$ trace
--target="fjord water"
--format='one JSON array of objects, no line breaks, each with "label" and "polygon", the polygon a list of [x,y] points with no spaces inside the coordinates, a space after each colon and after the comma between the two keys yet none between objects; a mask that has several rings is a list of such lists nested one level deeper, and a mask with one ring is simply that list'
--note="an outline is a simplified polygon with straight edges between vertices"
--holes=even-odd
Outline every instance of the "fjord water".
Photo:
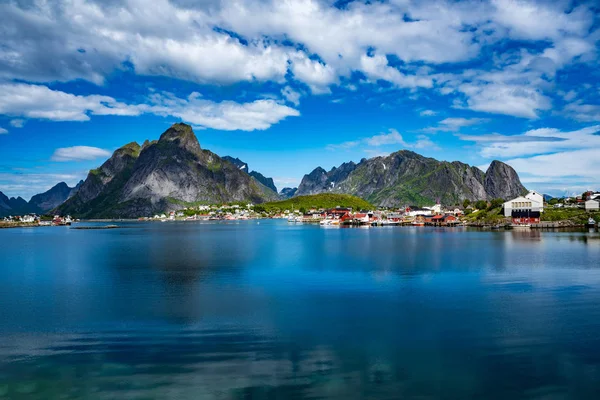
[{"label": "fjord water", "polygon": [[600,238],[598,233],[572,232],[506,231],[422,228],[331,229],[276,221],[250,221],[233,223],[121,223],[121,230],[75,230],[65,227],[0,230],[0,398],[19,399],[355,399],[482,399],[535,398],[569,399],[596,398],[600,390]]}]

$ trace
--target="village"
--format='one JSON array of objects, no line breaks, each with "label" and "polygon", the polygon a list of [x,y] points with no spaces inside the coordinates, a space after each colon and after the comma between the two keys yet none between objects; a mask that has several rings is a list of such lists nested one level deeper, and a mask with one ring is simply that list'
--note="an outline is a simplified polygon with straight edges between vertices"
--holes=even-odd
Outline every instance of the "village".
[{"label": "village", "polygon": [[[430,226],[445,227],[468,226],[496,229],[505,228],[553,228],[575,226],[597,227],[600,220],[600,192],[587,192],[579,196],[560,199],[545,200],[544,196],[531,190],[528,194],[506,201],[496,200],[471,202],[467,200],[460,205],[444,206],[438,203],[428,207],[408,206],[397,208],[378,208],[370,210],[339,206],[328,208],[310,208],[266,209],[263,205],[245,204],[201,205],[158,214],[151,217],[140,217],[137,221],[155,221],[159,222],[180,221],[236,221],[256,219],[283,219],[294,224],[317,224],[324,226]],[[79,221],[67,216],[40,216],[33,213],[21,216],[9,216],[0,221],[0,227],[37,226],[67,226]],[[575,212],[579,217],[579,223],[574,223],[566,218]],[[544,218],[544,211],[549,218]]]},{"label": "village", "polygon": [[[508,201],[480,201],[472,203],[466,200],[462,205],[444,206],[438,203],[429,207],[406,206],[401,208],[381,208],[372,210],[356,209],[340,206],[329,208],[308,208],[274,209],[266,210],[263,206],[251,204],[217,205],[202,205],[155,215],[151,218],[145,217],[139,219],[146,221],[214,221],[221,220],[230,221],[267,218],[284,219],[291,223],[316,224],[323,226],[442,226],[447,227],[464,226],[489,227],[493,229],[506,228],[546,228],[576,226],[596,227],[600,218],[600,192],[587,192],[581,196],[545,201],[544,196],[532,190],[528,194]],[[560,220],[544,221],[543,215],[545,208],[549,214],[554,210],[562,210],[585,211],[587,218],[579,223]],[[499,210],[492,222],[477,217],[490,210]]]}]

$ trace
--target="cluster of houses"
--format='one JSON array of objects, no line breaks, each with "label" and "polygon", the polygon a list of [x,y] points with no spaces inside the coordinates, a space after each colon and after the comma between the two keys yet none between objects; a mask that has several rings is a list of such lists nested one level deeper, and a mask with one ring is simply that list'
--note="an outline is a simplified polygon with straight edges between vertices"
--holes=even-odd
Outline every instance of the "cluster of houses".
[{"label": "cluster of houses", "polygon": [[42,219],[39,215],[35,214],[27,214],[20,216],[9,216],[3,218],[2,222],[9,224],[16,224],[16,223],[37,225],[42,226],[57,226],[72,225],[73,219],[69,216],[64,217],[59,215],[55,215],[52,219]]},{"label": "cluster of houses", "polygon": [[431,207],[407,207],[404,209],[392,211],[385,211],[381,210],[371,211],[364,210],[354,211],[350,208],[339,207],[328,209],[313,209],[304,214],[299,215],[293,212],[284,213],[282,217],[287,217],[289,222],[317,222],[323,225],[360,225],[364,226],[391,225],[412,225],[423,226],[427,225],[438,226],[453,226],[459,224],[459,217],[464,214],[462,208],[455,207],[450,209],[443,209],[439,203]]},{"label": "cluster of houses", "polygon": [[244,220],[257,218],[261,216],[254,212],[254,205],[249,203],[244,206],[237,205],[202,205],[194,207],[188,207],[178,211],[171,211],[167,213],[156,214],[151,218],[140,218],[140,220],[170,221],[181,220],[199,221],[218,220]]}]

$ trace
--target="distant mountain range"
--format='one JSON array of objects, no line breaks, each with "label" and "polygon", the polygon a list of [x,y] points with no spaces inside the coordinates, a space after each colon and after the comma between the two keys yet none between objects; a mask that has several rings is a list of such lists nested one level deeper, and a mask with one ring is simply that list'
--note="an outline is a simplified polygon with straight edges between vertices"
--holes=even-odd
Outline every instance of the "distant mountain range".
[{"label": "distant mountain range", "polygon": [[52,210],[65,202],[69,198],[76,194],[83,182],[80,180],[79,184],[72,188],[62,181],[47,191],[43,193],[33,196],[29,202],[20,197],[14,198],[9,198],[0,191],[0,217],[12,215],[20,215],[32,213],[45,213]]},{"label": "distant mountain range", "polygon": [[283,199],[287,199],[293,197],[296,193],[298,189],[299,188],[295,188],[285,187],[279,192],[279,196]]},{"label": "distant mountain range", "polygon": [[493,161],[485,173],[478,168],[459,162],[438,161],[404,149],[385,157],[365,158],[358,163],[348,162],[327,171],[319,166],[304,177],[298,188],[283,188],[279,194],[272,178],[268,178],[256,171],[250,171],[247,162],[229,156],[221,157],[201,147],[191,127],[181,122],[172,126],[160,136],[159,140],[147,141],[140,145],[134,142],[117,149],[110,158],[98,168],[90,171],[86,179],[73,188],[61,182],[46,192],[35,196],[28,202],[20,197],[10,199],[0,192],[0,216],[52,212],[84,218],[125,218],[151,215],[160,212],[179,209],[183,206],[195,204],[245,201],[257,203],[321,193],[337,193],[358,196],[378,206],[424,205],[439,201],[449,205],[459,203],[466,199],[474,200],[517,197],[527,191],[513,168],[499,161]]},{"label": "distant mountain range", "polygon": [[440,201],[444,204],[457,204],[466,199],[475,200],[501,198],[513,198],[527,192],[513,168],[499,161],[493,161],[485,173],[479,169],[457,161],[453,162],[439,161],[432,158],[427,158],[411,151],[402,150],[385,157],[378,157],[361,160],[358,164],[350,161],[328,171],[319,167],[303,177],[295,196],[323,193],[327,192],[351,194],[365,199],[378,206],[395,206],[407,204],[418,205],[431,204],[436,201]]}]

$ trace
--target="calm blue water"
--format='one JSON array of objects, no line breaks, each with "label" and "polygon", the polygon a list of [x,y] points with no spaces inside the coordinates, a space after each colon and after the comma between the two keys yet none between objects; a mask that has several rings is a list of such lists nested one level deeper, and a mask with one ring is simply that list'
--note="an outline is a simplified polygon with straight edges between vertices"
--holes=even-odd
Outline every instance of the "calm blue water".
[{"label": "calm blue water", "polygon": [[87,231],[59,227],[0,230],[0,399],[427,399],[569,399],[598,398],[600,391],[600,237],[598,233],[469,231],[464,229],[407,228],[332,229],[273,221],[233,223],[122,223],[123,229]]}]

